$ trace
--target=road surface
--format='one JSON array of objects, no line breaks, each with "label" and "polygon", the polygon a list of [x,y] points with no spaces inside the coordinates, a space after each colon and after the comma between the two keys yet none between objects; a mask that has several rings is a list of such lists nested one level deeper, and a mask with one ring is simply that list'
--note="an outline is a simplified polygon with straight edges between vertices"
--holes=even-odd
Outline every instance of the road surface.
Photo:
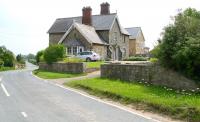
[{"label": "road surface", "polygon": [[8,71],[4,72],[0,72],[0,122],[154,122],[156,121],[145,117],[134,114],[124,110],[118,108],[95,100],[84,96],[75,92],[59,87],[54,84],[46,82],[31,75],[31,71],[37,67],[33,66],[35,65],[27,64],[27,69],[23,70]]}]

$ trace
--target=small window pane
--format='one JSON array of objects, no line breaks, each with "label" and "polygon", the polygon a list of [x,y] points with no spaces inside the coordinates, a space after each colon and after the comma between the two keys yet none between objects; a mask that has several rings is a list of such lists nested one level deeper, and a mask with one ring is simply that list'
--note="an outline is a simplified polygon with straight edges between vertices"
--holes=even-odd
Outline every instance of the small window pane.
[{"label": "small window pane", "polygon": [[76,55],[77,53],[77,47],[73,47],[73,55]]}]

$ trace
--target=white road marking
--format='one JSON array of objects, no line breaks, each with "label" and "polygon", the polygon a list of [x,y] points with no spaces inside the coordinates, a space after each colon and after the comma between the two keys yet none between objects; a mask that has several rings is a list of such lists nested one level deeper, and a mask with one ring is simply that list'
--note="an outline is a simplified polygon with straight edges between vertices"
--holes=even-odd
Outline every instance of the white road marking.
[{"label": "white road marking", "polygon": [[[161,121],[153,119],[154,118],[148,117],[143,115],[132,111],[120,106],[107,102],[100,99],[95,98],[91,96],[84,94],[72,88],[62,86],[62,85],[55,83],[47,82],[50,84],[55,85],[62,88],[76,93],[86,97],[102,103],[115,107],[122,110],[126,111],[135,115],[137,115],[147,119],[152,120],[156,122],[161,122]],[[31,75],[32,75],[37,78],[45,82],[47,80],[45,80],[34,75],[33,74],[31,71]]]},{"label": "white road marking", "polygon": [[145,116],[140,114],[127,109],[123,107],[121,107],[117,105],[107,102],[103,101],[104,100],[98,99],[93,97],[82,93],[74,89],[67,87],[65,87],[59,84],[54,84],[57,86],[70,91],[74,92],[86,97],[94,100],[108,105],[112,106],[117,108],[131,113],[142,117],[146,119],[152,120],[156,122],[161,122],[158,120],[156,120],[150,117]]},{"label": "white road marking", "polygon": [[29,116],[25,113],[25,112],[21,112],[21,113],[25,119],[26,118]]},{"label": "white road marking", "polygon": [[3,84],[1,82],[1,86],[7,97],[8,96],[9,98],[10,95]]}]

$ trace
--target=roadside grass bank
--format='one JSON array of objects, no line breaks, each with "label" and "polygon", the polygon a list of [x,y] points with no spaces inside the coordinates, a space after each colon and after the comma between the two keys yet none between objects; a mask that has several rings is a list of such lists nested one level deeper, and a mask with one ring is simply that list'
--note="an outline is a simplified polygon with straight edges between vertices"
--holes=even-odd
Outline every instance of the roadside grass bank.
[{"label": "roadside grass bank", "polygon": [[87,74],[76,74],[66,73],[62,72],[64,73],[57,72],[53,72],[42,70],[36,69],[38,70],[34,70],[33,73],[35,75],[41,78],[46,79],[51,79],[66,78],[70,78],[74,77],[83,76]]},{"label": "roadside grass bank", "polygon": [[13,67],[0,67],[0,73],[2,71],[15,70],[15,68]]},{"label": "roadside grass bank", "polygon": [[97,61],[95,62],[85,62],[88,69],[89,68],[100,68],[101,64],[105,64],[104,63],[103,61]]},{"label": "roadside grass bank", "polygon": [[164,87],[154,86],[150,84],[144,83],[139,83],[133,82],[135,83],[129,83],[117,80],[104,79],[100,78],[95,78],[91,79],[88,79],[76,81],[73,81],[65,83],[64,85],[80,89],[82,89],[91,94],[99,96],[104,98],[108,98],[126,104],[130,104],[137,108],[137,109],[141,109],[149,111],[153,111],[159,113],[171,116],[173,118],[183,120],[190,122],[199,122],[200,120],[200,93],[189,92],[183,91],[178,91],[168,88]]}]

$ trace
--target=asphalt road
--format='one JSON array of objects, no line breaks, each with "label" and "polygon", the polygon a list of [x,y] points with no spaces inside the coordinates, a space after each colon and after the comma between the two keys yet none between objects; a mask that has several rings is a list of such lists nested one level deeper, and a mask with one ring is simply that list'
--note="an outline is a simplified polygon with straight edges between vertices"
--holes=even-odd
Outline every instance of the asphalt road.
[{"label": "asphalt road", "polygon": [[0,122],[154,122],[154,120],[149,119],[129,112],[118,108],[95,100],[84,96],[75,92],[59,87],[54,84],[49,83],[39,79],[31,75],[31,71],[37,67],[34,66],[29,63],[27,69],[23,70],[0,72]]}]

